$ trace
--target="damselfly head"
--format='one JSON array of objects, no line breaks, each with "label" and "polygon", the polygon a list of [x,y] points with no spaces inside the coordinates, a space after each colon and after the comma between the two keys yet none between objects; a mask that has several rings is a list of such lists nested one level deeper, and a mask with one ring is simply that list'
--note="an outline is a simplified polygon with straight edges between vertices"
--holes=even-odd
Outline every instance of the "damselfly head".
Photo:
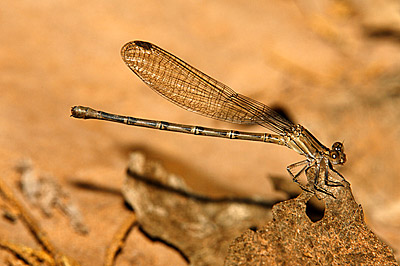
[{"label": "damselfly head", "polygon": [[332,148],[329,153],[330,160],[332,164],[344,164],[346,161],[346,156],[344,152],[344,148],[343,143],[339,142],[335,142],[332,146]]}]

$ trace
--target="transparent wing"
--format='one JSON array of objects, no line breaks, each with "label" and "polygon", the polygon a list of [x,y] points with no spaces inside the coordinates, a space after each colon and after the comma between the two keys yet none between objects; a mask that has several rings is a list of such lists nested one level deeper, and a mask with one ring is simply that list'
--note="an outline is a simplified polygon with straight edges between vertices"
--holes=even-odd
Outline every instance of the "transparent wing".
[{"label": "transparent wing", "polygon": [[129,68],[152,89],[175,104],[187,110],[212,118],[239,124],[258,124],[278,133],[290,132],[293,128],[294,124],[284,118],[267,106],[255,100],[237,93],[227,86],[200,71],[173,55],[153,44],[141,41],[133,41],[124,45],[121,51],[122,58]]}]

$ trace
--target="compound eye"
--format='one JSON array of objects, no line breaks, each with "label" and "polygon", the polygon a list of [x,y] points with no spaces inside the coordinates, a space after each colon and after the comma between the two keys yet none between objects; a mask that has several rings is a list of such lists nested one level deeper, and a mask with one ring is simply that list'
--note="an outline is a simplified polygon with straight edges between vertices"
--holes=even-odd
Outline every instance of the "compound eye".
[{"label": "compound eye", "polygon": [[339,142],[336,142],[332,145],[332,149],[336,151],[341,152],[343,148],[343,144]]},{"label": "compound eye", "polygon": [[332,163],[335,164],[339,164],[340,162],[339,153],[337,151],[333,150],[331,150],[329,155]]}]

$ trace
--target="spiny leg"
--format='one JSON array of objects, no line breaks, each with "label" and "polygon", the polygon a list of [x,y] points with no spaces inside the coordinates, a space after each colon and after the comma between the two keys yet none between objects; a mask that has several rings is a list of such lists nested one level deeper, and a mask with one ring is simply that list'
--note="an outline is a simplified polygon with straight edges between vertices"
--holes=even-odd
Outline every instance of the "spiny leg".
[{"label": "spiny leg", "polygon": [[[326,194],[333,197],[333,198],[337,198],[332,193],[327,190],[323,188],[319,185],[320,173],[321,161],[315,163],[315,170],[314,185],[313,183],[315,190]],[[324,179],[325,181],[325,178]]]},{"label": "spiny leg", "polygon": [[341,183],[343,182],[337,181],[329,180],[329,171],[333,172],[334,173],[339,176],[343,181],[344,179],[344,177],[337,171],[333,168],[332,164],[328,161],[326,164],[329,166],[326,168],[325,169],[325,184],[328,186],[336,187],[341,186],[345,186]]},{"label": "spiny leg", "polygon": [[[288,166],[287,165],[287,170],[292,177],[292,180],[299,185],[300,188],[308,192],[313,193],[313,191],[308,188],[300,183],[298,179],[298,178],[301,174],[303,172],[307,171],[310,166],[310,162],[306,159],[292,164]],[[302,167],[300,171],[299,171],[295,174],[292,173],[292,170],[297,167],[301,166],[304,165],[306,166]]]}]

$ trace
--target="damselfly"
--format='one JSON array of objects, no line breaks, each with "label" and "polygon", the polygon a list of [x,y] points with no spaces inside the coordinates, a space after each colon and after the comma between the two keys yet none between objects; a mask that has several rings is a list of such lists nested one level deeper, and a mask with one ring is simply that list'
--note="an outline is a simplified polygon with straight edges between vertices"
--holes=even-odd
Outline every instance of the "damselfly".
[{"label": "damselfly", "polygon": [[[95,110],[88,107],[76,106],[71,109],[72,117],[86,119],[99,119],[131,125],[191,134],[197,135],[246,140],[266,142],[285,146],[306,157],[306,159],[288,166],[287,170],[295,182],[299,184],[301,188],[308,191],[317,190],[333,196],[333,194],[320,186],[320,175],[324,175],[323,182],[329,186],[340,186],[343,176],[333,168],[333,165],[343,165],[346,161],[343,144],[339,142],[335,142],[330,149],[317,140],[307,129],[300,125],[296,125],[262,103],[237,93],[227,86],[207,75],[154,44],[142,41],[133,41],[124,45],[121,51],[122,59],[136,75],[152,89],[173,103],[187,110],[212,118],[234,123],[250,125],[260,125],[277,134],[263,133],[257,133],[218,129],[172,123],[118,115]],[[306,172],[311,168],[315,169],[315,177],[311,189],[301,184],[298,179],[301,173]],[[330,176],[340,177],[340,181],[329,180]]]}]

